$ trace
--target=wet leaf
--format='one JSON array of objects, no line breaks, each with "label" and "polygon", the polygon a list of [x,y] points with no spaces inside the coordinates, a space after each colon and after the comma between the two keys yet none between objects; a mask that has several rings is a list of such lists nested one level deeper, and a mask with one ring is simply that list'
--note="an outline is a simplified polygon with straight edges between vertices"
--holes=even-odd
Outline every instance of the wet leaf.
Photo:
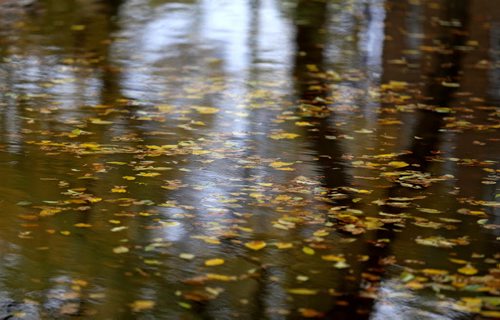
[{"label": "wet leaf", "polygon": [[196,110],[196,112],[197,112],[201,114],[214,114],[220,111],[218,108],[210,107],[201,106],[197,106],[192,108]]},{"label": "wet leaf", "polygon": [[293,288],[287,290],[289,293],[299,295],[316,295],[318,292],[318,290],[305,288]]},{"label": "wet leaf", "polygon": [[224,259],[216,258],[212,259],[209,259],[204,261],[205,266],[216,266],[221,265],[225,263]]},{"label": "wet leaf", "polygon": [[298,137],[300,135],[293,133],[281,132],[283,133],[276,133],[272,134],[269,136],[270,138],[275,140],[290,139],[294,139]]},{"label": "wet leaf", "polygon": [[309,247],[306,246],[302,248],[302,250],[305,254],[309,255],[313,255],[315,254],[315,250]]},{"label": "wet leaf", "polygon": [[151,300],[137,300],[130,304],[130,306],[133,312],[139,312],[151,309],[155,306],[155,302]]},{"label": "wet leaf", "polygon": [[469,264],[467,264],[467,265],[463,267],[458,269],[458,272],[467,275],[473,275],[477,273],[479,271],[471,265]]},{"label": "wet leaf", "polygon": [[193,254],[186,253],[182,253],[178,255],[180,256],[179,257],[186,260],[191,260],[195,258],[195,255]]},{"label": "wet leaf", "polygon": [[129,252],[129,249],[127,247],[123,246],[119,246],[114,248],[113,247],[113,252],[117,254],[120,254]]},{"label": "wet leaf", "polygon": [[401,161],[390,161],[388,165],[395,168],[401,168],[409,166],[409,164],[405,162]]},{"label": "wet leaf", "polygon": [[326,315],[325,314],[316,310],[307,308],[299,308],[298,310],[302,317],[307,318],[322,318]]},{"label": "wet leaf", "polygon": [[256,250],[255,251],[263,249],[267,244],[263,241],[252,241],[245,243],[245,247],[246,247],[252,250]]}]

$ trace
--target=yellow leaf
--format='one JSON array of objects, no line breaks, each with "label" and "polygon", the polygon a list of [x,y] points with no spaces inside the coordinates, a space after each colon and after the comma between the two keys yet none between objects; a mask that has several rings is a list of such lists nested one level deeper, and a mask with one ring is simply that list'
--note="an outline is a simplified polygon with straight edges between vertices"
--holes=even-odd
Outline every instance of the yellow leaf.
[{"label": "yellow leaf", "polygon": [[199,112],[197,113],[204,114],[214,114],[218,112],[219,112],[219,110],[218,108],[210,107],[197,106],[192,108]]},{"label": "yellow leaf", "polygon": [[467,264],[467,261],[465,260],[450,258],[449,257],[449,261],[450,261],[457,264]]},{"label": "yellow leaf", "polygon": [[270,163],[270,166],[274,168],[279,168],[292,165],[293,164],[295,163],[291,162],[285,162],[278,161]]},{"label": "yellow leaf", "polygon": [[181,259],[190,260],[194,259],[195,257],[195,255],[193,254],[186,253],[183,253],[179,254],[179,256]]},{"label": "yellow leaf", "polygon": [[314,289],[300,288],[291,288],[293,289],[288,289],[287,291],[292,294],[303,295],[316,295],[318,292],[319,291]]},{"label": "yellow leaf", "polygon": [[76,31],[81,31],[85,30],[86,26],[84,25],[72,25],[71,28],[71,30]]},{"label": "yellow leaf", "polygon": [[210,273],[206,275],[206,276],[208,280],[225,281],[233,281],[237,280],[237,277],[235,276],[231,276],[219,274],[214,274]]},{"label": "yellow leaf", "polygon": [[415,281],[411,281],[407,283],[406,282],[405,287],[406,287],[413,290],[418,290],[423,288],[424,286],[421,282]]},{"label": "yellow leaf", "polygon": [[169,105],[159,105],[155,107],[157,108],[159,112],[164,113],[170,112],[174,110],[174,107]]},{"label": "yellow leaf", "polygon": [[62,211],[62,209],[56,208],[46,208],[48,209],[44,209],[38,214],[43,217],[44,216],[51,216]]},{"label": "yellow leaf", "polygon": [[313,126],[313,124],[309,122],[302,121],[298,121],[294,123],[296,124],[295,125],[304,127],[305,126]]},{"label": "yellow leaf", "polygon": [[160,224],[165,227],[174,227],[180,225],[180,222],[176,221],[160,221]]},{"label": "yellow leaf", "polygon": [[306,246],[302,248],[302,251],[306,254],[310,255],[314,255],[315,254],[315,250],[309,247]]},{"label": "yellow leaf", "polygon": [[273,244],[279,249],[288,249],[293,247],[293,243],[281,242],[280,242]]},{"label": "yellow leaf", "polygon": [[136,177],[130,176],[123,176],[122,178],[126,180],[127,180],[131,181],[136,179]]},{"label": "yellow leaf", "polygon": [[409,164],[405,162],[401,161],[390,161],[388,165],[395,168],[401,168],[409,166]]},{"label": "yellow leaf", "polygon": [[90,121],[92,124],[96,124],[103,125],[111,124],[114,122],[108,121],[107,121],[97,118],[91,118]]},{"label": "yellow leaf", "polygon": [[493,311],[485,310],[480,312],[482,316],[494,319],[495,318],[499,318],[500,320],[500,311]]},{"label": "yellow leaf", "polygon": [[340,255],[335,255],[331,254],[329,255],[325,255],[321,256],[322,259],[326,261],[330,261],[343,262],[346,260],[345,257],[344,257]]},{"label": "yellow leaf", "polygon": [[329,232],[327,230],[321,229],[316,231],[312,234],[316,237],[324,237],[329,235]]},{"label": "yellow leaf", "polygon": [[73,225],[76,227],[81,228],[89,228],[93,225],[90,224],[82,223],[78,223]]},{"label": "yellow leaf", "polygon": [[205,266],[216,266],[224,264],[225,261],[224,260],[219,258],[214,258],[216,259],[209,259],[204,262]]},{"label": "yellow leaf", "polygon": [[300,135],[293,133],[288,133],[285,132],[281,133],[276,133],[272,134],[269,136],[270,138],[275,140],[288,139],[294,139],[298,137]]},{"label": "yellow leaf", "polygon": [[155,177],[161,175],[160,173],[154,172],[141,172],[137,174],[137,176],[146,177]]},{"label": "yellow leaf", "polygon": [[444,275],[448,274],[448,271],[444,270],[436,269],[426,268],[428,269],[423,269],[421,270],[424,274],[432,276],[435,275]]},{"label": "yellow leaf", "polygon": [[255,251],[263,249],[265,246],[266,248],[266,243],[263,241],[251,241],[246,243],[245,242],[245,246],[250,249],[255,250]]},{"label": "yellow leaf", "polygon": [[458,269],[458,273],[459,272],[466,275],[473,275],[477,273],[479,271],[471,265],[469,264],[467,264],[467,265],[463,267]]},{"label": "yellow leaf", "polygon": [[125,188],[127,187],[120,186],[116,186],[110,190],[112,191],[110,192],[117,193],[123,193],[127,192]]},{"label": "yellow leaf", "polygon": [[137,300],[130,304],[131,309],[135,312],[139,312],[145,310],[151,309],[155,306],[155,302],[150,300]]},{"label": "yellow leaf", "polygon": [[129,252],[129,249],[127,247],[123,246],[119,246],[114,248],[113,247],[113,252],[117,254],[120,254]]}]

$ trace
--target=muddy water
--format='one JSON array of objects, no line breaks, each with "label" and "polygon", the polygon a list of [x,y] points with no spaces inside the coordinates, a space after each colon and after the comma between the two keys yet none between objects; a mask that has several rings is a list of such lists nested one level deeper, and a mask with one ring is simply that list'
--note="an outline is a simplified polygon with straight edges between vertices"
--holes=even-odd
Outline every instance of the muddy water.
[{"label": "muddy water", "polygon": [[188,1],[140,0],[87,1],[2,1],[0,8],[0,317],[7,319],[45,319],[77,317],[92,319],[289,319],[308,318],[351,319],[471,319],[477,316],[498,317],[498,208],[496,191],[498,168],[498,109],[500,86],[500,8],[488,0],[396,1],[326,1],[222,0]]}]

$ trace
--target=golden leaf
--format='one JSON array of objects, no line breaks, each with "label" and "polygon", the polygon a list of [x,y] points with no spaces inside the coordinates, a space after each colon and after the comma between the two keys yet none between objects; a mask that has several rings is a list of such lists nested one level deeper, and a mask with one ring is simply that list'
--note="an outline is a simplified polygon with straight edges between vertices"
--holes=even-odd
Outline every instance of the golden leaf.
[{"label": "golden leaf", "polygon": [[293,289],[288,289],[287,291],[292,294],[303,295],[316,295],[318,292],[319,291],[314,289],[300,288],[291,288]]},{"label": "golden leaf", "polygon": [[245,247],[246,247],[252,250],[256,250],[255,251],[263,249],[267,245],[266,242],[262,241],[251,241],[246,243],[245,242]]},{"label": "golden leaf", "polygon": [[458,269],[458,272],[467,275],[473,275],[477,273],[479,271],[471,265],[469,264],[467,264],[467,265],[463,267]]},{"label": "golden leaf", "polygon": [[224,264],[225,261],[223,259],[217,258],[213,258],[215,259],[209,259],[204,262],[205,266],[216,266]]},{"label": "golden leaf", "polygon": [[139,312],[145,310],[151,309],[155,306],[155,302],[150,300],[137,300],[130,304],[131,309],[135,312]]}]

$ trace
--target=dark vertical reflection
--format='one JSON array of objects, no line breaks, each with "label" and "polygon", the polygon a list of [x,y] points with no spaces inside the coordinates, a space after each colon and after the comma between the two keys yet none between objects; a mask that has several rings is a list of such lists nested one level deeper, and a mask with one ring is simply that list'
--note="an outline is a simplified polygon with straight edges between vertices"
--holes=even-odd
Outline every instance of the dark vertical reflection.
[{"label": "dark vertical reflection", "polygon": [[314,125],[308,128],[305,133],[312,151],[317,157],[322,176],[322,184],[329,189],[347,185],[346,173],[341,161],[343,153],[339,141],[327,138],[337,136],[338,132],[331,125],[334,115],[328,108],[329,99],[327,86],[328,80],[325,76],[325,48],[327,39],[326,26],[327,28],[328,9],[327,2],[322,0],[316,1],[298,0],[295,11],[295,24],[296,28],[295,43],[296,47],[293,70],[296,94],[299,105],[299,113],[303,120],[310,122]]},{"label": "dark vertical reflection", "polygon": [[[448,0],[444,2],[437,18],[443,21],[460,21],[461,25],[451,31],[447,28],[438,28],[438,36],[440,49],[430,57],[432,62],[430,68],[423,70],[421,75],[427,81],[422,92],[425,98],[422,102],[437,107],[450,107],[454,99],[453,95],[455,88],[444,86],[442,82],[459,82],[461,67],[461,51],[456,49],[466,42],[469,1]],[[347,293],[345,297],[350,306],[346,308],[333,307],[328,313],[329,317],[337,319],[368,319],[374,310],[377,299],[372,295],[378,291],[381,283],[387,275],[387,268],[384,264],[385,259],[391,256],[393,250],[392,245],[398,237],[404,235],[397,232],[397,227],[389,226],[381,230],[376,231],[373,239],[389,239],[388,244],[379,244],[375,245],[367,243],[367,247],[361,250],[371,257],[362,268],[355,271],[355,277],[359,281],[357,289]],[[428,159],[440,148],[440,138],[445,114],[429,110],[417,110],[417,120],[411,135],[413,139],[408,152],[399,159],[410,163],[419,171],[424,172],[428,170],[431,163]],[[398,18],[398,11],[393,7],[408,6],[397,1],[388,1],[388,6],[394,10],[387,10],[385,35],[393,39],[402,39],[396,34],[403,31],[394,27]],[[390,70],[391,66],[384,65],[384,72],[382,76],[382,83],[405,80],[397,78],[401,75],[399,70]],[[414,194],[414,192],[397,184],[386,191],[386,198]],[[401,50],[404,44],[399,42],[390,46],[384,46],[384,62],[388,61],[387,57],[395,54],[389,50]],[[432,36],[433,27],[426,24],[433,24],[428,18],[424,23],[425,30],[431,34],[425,34],[426,38]],[[387,206],[382,206],[384,212],[400,213],[405,210]],[[408,8],[402,12],[409,12]]]},{"label": "dark vertical reflection", "polygon": [[[457,28],[441,27],[436,38],[438,42],[439,49],[431,58],[432,63],[429,71],[426,70],[424,75],[427,80],[426,84],[423,89],[424,96],[429,99],[428,103],[433,106],[438,107],[450,107],[454,98],[453,94],[457,91],[456,88],[444,85],[446,83],[460,83],[460,79],[462,66],[461,64],[463,53],[459,48],[465,44],[467,39],[469,0],[448,0],[444,4],[439,17],[443,21],[459,21],[461,25]],[[428,158],[439,149],[440,139],[441,134],[440,131],[443,125],[443,118],[447,115],[435,111],[427,110],[418,110],[417,119],[413,135],[414,138],[409,149],[411,152],[402,158],[410,163],[419,165],[419,171],[426,171],[429,164]],[[386,81],[395,80],[385,78]]]}]

